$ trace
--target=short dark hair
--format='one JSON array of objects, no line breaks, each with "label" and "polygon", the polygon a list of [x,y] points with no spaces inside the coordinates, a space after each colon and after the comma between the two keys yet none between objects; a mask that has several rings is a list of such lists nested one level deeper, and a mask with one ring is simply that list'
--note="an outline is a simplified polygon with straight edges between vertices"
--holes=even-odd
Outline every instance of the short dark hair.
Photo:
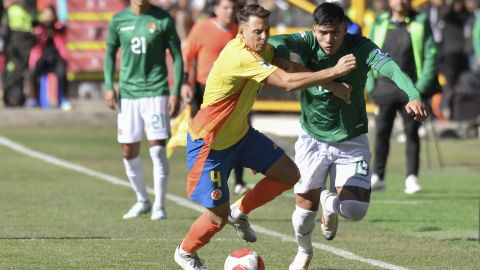
[{"label": "short dark hair", "polygon": [[[214,0],[214,4],[212,5],[217,6],[222,2],[220,1],[224,1],[222,0]],[[232,2],[233,2],[238,4],[238,0],[226,0]]]},{"label": "short dark hair", "polygon": [[335,25],[339,23],[343,23],[344,21],[345,15],[344,11],[340,5],[336,3],[325,2],[320,5],[314,10],[313,14],[313,18],[316,24],[322,26],[330,26]]},{"label": "short dark hair", "polygon": [[253,16],[261,18],[267,18],[270,16],[271,12],[265,9],[262,6],[254,4],[252,5],[248,5],[241,9],[237,15],[237,19],[239,24],[244,23],[248,23],[249,20],[251,16]]}]

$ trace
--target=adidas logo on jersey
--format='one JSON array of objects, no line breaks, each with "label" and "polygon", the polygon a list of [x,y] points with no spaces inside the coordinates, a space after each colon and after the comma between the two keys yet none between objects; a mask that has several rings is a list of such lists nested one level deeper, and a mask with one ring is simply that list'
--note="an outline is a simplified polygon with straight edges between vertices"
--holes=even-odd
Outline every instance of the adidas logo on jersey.
[{"label": "adidas logo on jersey", "polygon": [[122,27],[121,26],[120,31],[122,31],[134,30],[136,28],[133,26],[124,26],[126,27]]}]

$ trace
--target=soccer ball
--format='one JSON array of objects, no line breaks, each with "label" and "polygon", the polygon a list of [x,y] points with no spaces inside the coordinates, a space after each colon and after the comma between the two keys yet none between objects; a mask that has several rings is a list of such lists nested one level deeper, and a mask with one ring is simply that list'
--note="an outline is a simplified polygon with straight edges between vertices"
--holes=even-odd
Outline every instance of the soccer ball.
[{"label": "soccer ball", "polygon": [[262,259],[255,251],[247,249],[239,249],[230,254],[227,258],[224,265],[224,270],[266,270]]}]

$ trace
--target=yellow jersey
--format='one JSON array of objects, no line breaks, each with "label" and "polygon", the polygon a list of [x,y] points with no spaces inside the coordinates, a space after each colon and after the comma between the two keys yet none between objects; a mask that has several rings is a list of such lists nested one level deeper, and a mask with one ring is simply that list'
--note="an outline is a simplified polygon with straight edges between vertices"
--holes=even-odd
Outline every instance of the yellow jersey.
[{"label": "yellow jersey", "polygon": [[241,36],[237,34],[236,38],[230,41],[223,50],[214,64],[207,79],[203,103],[200,110],[195,117],[189,124],[189,132],[193,140],[204,139],[205,143],[215,150],[223,150],[233,145],[245,136],[249,128],[247,121],[247,115],[251,110],[256,99],[262,87],[262,81],[275,71],[278,68],[270,63],[274,55],[274,48],[271,44],[267,44],[267,48],[262,53],[257,53],[247,46]]}]

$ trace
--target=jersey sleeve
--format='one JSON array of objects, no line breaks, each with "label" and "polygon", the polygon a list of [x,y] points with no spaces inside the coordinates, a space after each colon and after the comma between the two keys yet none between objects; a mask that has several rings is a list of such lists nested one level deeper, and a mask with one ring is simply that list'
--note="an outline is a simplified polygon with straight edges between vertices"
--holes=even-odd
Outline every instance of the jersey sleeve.
[{"label": "jersey sleeve", "polygon": [[390,61],[382,66],[378,73],[390,79],[401,89],[406,93],[409,98],[409,101],[416,100],[422,100],[420,94],[412,81],[400,68],[394,61]]},{"label": "jersey sleeve", "polygon": [[[229,74],[233,77],[241,77],[247,79],[251,79],[259,83],[261,82],[271,74],[278,68],[269,62],[273,57],[274,52],[272,47],[272,50],[266,54],[267,57],[263,58],[255,52],[246,50],[242,52],[242,55],[240,55],[240,64],[238,67],[234,67]],[[265,60],[268,59],[269,61]]]},{"label": "jersey sleeve", "polygon": [[198,23],[196,24],[195,24],[187,37],[185,44],[185,46],[182,51],[182,54],[189,59],[192,59],[197,56],[200,50],[200,38],[198,38],[198,36],[201,30]]},{"label": "jersey sleeve", "polygon": [[291,38],[293,38],[294,39],[296,44],[294,45],[290,41],[289,48],[295,49],[289,51],[296,53],[303,59],[304,57],[308,57],[312,54],[312,50],[315,46],[317,42],[317,41],[313,35],[312,30],[308,30],[310,31],[301,31],[297,33],[291,34]]},{"label": "jersey sleeve", "polygon": [[392,60],[392,59],[388,54],[384,52],[374,43],[370,40],[367,40],[361,44],[357,49],[355,55],[357,59],[357,65],[360,63],[365,63],[369,68],[378,72],[384,64]]},{"label": "jersey sleeve", "polygon": [[172,91],[172,95],[176,96],[180,96],[180,91],[182,79],[181,79],[183,72],[184,67],[183,66],[183,61],[181,51],[181,42],[179,38],[175,27],[175,23],[172,17],[168,17],[165,33],[165,41],[171,53],[174,62],[173,67],[174,81],[174,85]]},{"label": "jersey sleeve", "polygon": [[118,35],[116,28],[116,22],[112,19],[109,23],[109,29],[107,39],[107,48],[105,52],[104,65],[104,73],[105,87],[106,91],[114,90],[113,85],[113,81],[115,72],[116,60],[116,56],[119,46],[120,48],[120,43]]},{"label": "jersey sleeve", "polygon": [[115,19],[111,19],[109,23],[108,28],[107,40],[106,44],[108,48],[113,50],[116,51],[120,46],[120,41],[117,30],[117,25]]},{"label": "jersey sleeve", "polygon": [[175,23],[173,18],[172,17],[168,17],[165,32],[165,41],[167,45],[170,49],[175,48],[180,48],[181,42],[175,27]]}]

